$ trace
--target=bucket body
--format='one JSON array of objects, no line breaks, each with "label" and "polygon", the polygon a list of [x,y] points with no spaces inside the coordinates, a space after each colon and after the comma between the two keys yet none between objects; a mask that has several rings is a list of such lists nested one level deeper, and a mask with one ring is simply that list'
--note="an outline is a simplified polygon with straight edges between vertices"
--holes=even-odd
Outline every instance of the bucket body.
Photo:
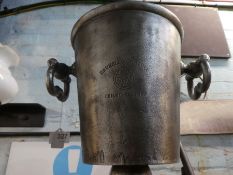
[{"label": "bucket body", "polygon": [[81,137],[83,152],[83,158],[85,163],[111,165],[138,165],[153,164],[174,163],[179,160],[180,126],[179,116],[180,100],[180,67],[182,28],[177,18],[169,11],[161,6],[140,2],[118,2],[96,8],[85,15],[76,23],[73,29],[71,37],[76,59],[77,78],[80,116]]}]

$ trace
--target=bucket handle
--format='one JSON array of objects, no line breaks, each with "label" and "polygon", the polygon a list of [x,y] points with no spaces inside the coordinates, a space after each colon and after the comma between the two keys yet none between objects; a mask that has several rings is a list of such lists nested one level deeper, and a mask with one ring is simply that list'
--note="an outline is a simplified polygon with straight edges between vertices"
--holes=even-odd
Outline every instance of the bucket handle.
[{"label": "bucket handle", "polygon": [[[56,59],[52,58],[48,60],[48,67],[46,79],[46,86],[48,91],[50,95],[57,97],[58,100],[63,102],[66,101],[69,95],[70,89],[70,85],[71,79],[69,75],[72,75],[76,77],[76,68],[75,63],[71,66],[67,66],[67,65],[63,63],[59,63]],[[54,77],[59,80],[63,82],[64,86],[64,88],[63,89],[56,85],[54,85]]]},{"label": "bucket handle", "polygon": [[[206,93],[209,88],[211,81],[211,72],[209,62],[210,58],[207,54],[203,54],[195,61],[188,64],[187,65],[182,62],[181,63],[181,75],[186,74],[187,85],[188,93],[191,99],[195,100],[199,99],[202,93]],[[57,99],[63,102],[66,101],[69,95],[70,89],[70,84],[71,80],[70,75],[77,77],[77,73],[75,64],[74,62],[72,66],[67,66],[67,65],[63,63],[59,63],[56,59],[52,58],[48,60],[48,68],[47,72],[46,83],[47,89],[50,94],[51,95],[57,97]],[[57,79],[62,81],[64,85],[63,89],[56,85],[55,87],[54,82],[54,77]],[[200,78],[201,75],[203,75],[203,79],[200,80],[203,82],[199,82],[194,88],[194,82],[193,82],[195,78]]]},{"label": "bucket handle", "polygon": [[[210,57],[206,54],[202,54],[197,60],[186,65],[182,62],[181,63],[181,74],[186,74],[186,76],[185,78],[187,82],[187,85],[188,93],[191,99],[195,100],[199,99],[202,93],[206,93],[210,86],[211,80],[211,72],[209,63]],[[194,88],[194,82],[193,82],[195,78],[200,78],[202,82],[198,82],[198,83]],[[203,75],[203,78],[201,78],[201,75]]]}]

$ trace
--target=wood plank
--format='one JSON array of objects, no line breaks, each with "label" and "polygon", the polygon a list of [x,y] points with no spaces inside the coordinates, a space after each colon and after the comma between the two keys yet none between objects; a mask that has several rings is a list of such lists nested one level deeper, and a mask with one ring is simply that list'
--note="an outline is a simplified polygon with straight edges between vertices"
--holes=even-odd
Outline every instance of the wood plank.
[{"label": "wood plank", "polygon": [[184,32],[184,38],[182,44],[181,55],[184,57],[197,57],[204,53],[208,54],[210,57],[219,58],[230,58],[230,53],[229,49],[223,29],[218,12],[216,8],[209,8],[185,6],[164,6],[173,12],[180,20],[183,26]]},{"label": "wood plank", "polygon": [[209,101],[193,101],[185,102],[181,104],[180,114],[181,120],[180,118],[181,124],[181,133],[182,135],[189,134],[220,134],[233,133],[233,100],[213,100]]}]

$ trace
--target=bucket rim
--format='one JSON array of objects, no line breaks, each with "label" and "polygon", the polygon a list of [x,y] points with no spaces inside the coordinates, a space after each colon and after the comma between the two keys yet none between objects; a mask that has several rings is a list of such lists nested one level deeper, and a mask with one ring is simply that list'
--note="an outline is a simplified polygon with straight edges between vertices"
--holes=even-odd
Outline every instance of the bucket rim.
[{"label": "bucket rim", "polygon": [[184,34],[184,33],[182,25],[178,17],[172,12],[166,8],[160,5],[155,4],[146,2],[132,1],[122,1],[120,2],[116,2],[103,5],[97,7],[89,11],[82,16],[80,18],[74,25],[71,34],[71,43],[74,49],[74,40],[77,33],[80,27],[86,23],[86,22],[95,17],[105,14],[109,12],[121,10],[137,10],[149,12],[154,13],[163,17],[170,21],[177,29],[180,35],[181,39],[182,42]]}]

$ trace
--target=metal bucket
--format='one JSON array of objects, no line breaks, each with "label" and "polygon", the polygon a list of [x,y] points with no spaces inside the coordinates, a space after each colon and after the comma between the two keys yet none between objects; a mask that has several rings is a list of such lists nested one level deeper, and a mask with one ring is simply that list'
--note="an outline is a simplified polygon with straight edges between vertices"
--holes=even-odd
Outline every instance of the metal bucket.
[{"label": "metal bucket", "polygon": [[73,29],[71,38],[76,57],[78,76],[78,91],[80,115],[80,120],[84,162],[94,164],[114,164],[118,165],[129,164],[156,164],[177,162],[179,157],[180,129],[179,113],[180,71],[180,61],[182,28],[178,19],[168,10],[160,6],[147,3],[137,2],[122,2],[111,4],[94,9],[82,17],[75,25]]},{"label": "metal bucket", "polygon": [[[181,42],[183,34],[183,30],[180,22],[176,16],[168,10],[158,5],[141,2],[134,2],[119,2],[106,5],[97,8],[84,15],[74,26],[72,33],[71,39],[75,54],[76,62],[73,66],[73,71],[68,72],[77,75],[78,92],[80,116],[81,136],[83,151],[83,158],[85,163],[93,164],[116,165],[138,165],[155,164],[174,163],[179,160],[180,126],[179,110],[180,106]],[[49,88],[51,94],[58,97],[62,101],[66,100],[67,92],[63,100],[61,95],[55,95],[56,87],[53,91]],[[182,64],[183,72],[187,72],[186,67]],[[73,72],[76,67],[76,73]],[[58,75],[57,78],[62,79]]]}]

